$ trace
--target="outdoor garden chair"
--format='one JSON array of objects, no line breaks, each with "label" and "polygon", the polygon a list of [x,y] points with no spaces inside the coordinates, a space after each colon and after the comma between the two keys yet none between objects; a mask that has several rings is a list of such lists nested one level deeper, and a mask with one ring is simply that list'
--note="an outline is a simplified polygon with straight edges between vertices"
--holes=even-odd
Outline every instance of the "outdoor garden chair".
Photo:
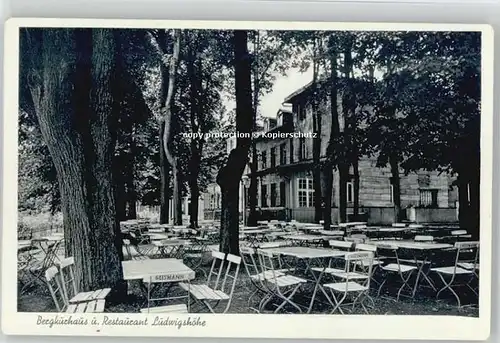
[{"label": "outdoor garden chair", "polygon": [[[376,245],[366,244],[360,243],[362,244],[356,244],[355,246],[355,250],[358,251],[365,251],[372,252],[374,256],[373,255],[372,266],[372,271],[371,275],[372,281],[378,285],[380,285],[381,281],[380,283],[376,278],[375,275],[379,270],[380,266],[384,264],[383,259],[383,257],[378,256],[377,251],[377,247]],[[369,261],[357,261],[356,263],[360,265],[361,267],[366,268],[369,263]]]},{"label": "outdoor garden chair", "polygon": [[77,304],[92,301],[103,301],[107,296],[111,290],[110,288],[98,289],[93,291],[85,292],[79,292],[75,276],[76,275],[75,270],[74,259],[73,257],[69,257],[64,259],[59,263],[58,263],[60,275],[60,279],[63,290],[64,296],[67,305]]},{"label": "outdoor garden chair", "polygon": [[123,244],[125,251],[126,260],[144,260],[149,259],[149,257],[143,254],[136,249],[136,247],[131,244],[130,240],[126,239],[123,239]]},{"label": "outdoor garden chair", "polygon": [[78,303],[71,303],[69,302],[65,292],[62,280],[58,277],[60,272],[56,266],[52,266],[45,271],[45,280],[54,303],[58,312],[75,313],[99,313],[104,312],[105,304],[105,299],[95,299],[90,301]]},{"label": "outdoor garden chair", "polygon": [[[367,225],[366,225],[362,224],[364,225],[346,226],[345,233],[347,237],[349,237],[354,234],[359,234],[367,229]],[[340,227],[340,224],[339,225]]]},{"label": "outdoor garden chair", "polygon": [[431,268],[431,271],[438,275],[444,286],[437,292],[436,296],[437,300],[443,292],[447,290],[456,297],[458,308],[462,307],[460,298],[456,291],[457,287],[466,287],[472,291],[477,297],[478,293],[477,288],[472,285],[478,281],[478,274],[477,270],[479,269],[478,259],[479,253],[479,242],[457,242],[455,245],[456,253],[453,265],[441,267]]},{"label": "outdoor garden chair", "polygon": [[215,313],[215,308],[223,301],[227,302],[226,306],[222,312],[225,313],[229,310],[232,300],[239,272],[241,261],[241,257],[230,254],[225,255],[224,253],[213,251],[212,254],[213,260],[206,284],[197,284],[179,283],[180,287],[189,292],[191,297],[198,303],[203,304],[210,312]]},{"label": "outdoor garden chair", "polygon": [[456,237],[458,239],[470,239],[471,237],[471,235],[465,230],[454,230],[450,233],[452,237]]},{"label": "outdoor garden chair", "polygon": [[352,250],[354,246],[353,242],[345,241],[333,240],[329,240],[329,246],[338,250],[346,251],[350,251]]},{"label": "outdoor garden chair", "polygon": [[444,243],[453,244],[457,242],[464,241],[470,241],[471,235],[465,230],[454,230],[450,232],[449,236],[445,236],[440,238],[439,240]]},{"label": "outdoor garden chair", "polygon": [[131,246],[133,246],[138,253],[140,255],[144,256],[148,256],[152,252],[155,247],[154,245],[150,244],[150,240],[148,236],[142,235],[139,230],[139,235],[133,232],[129,233],[131,239],[129,241]]},{"label": "outdoor garden chair", "polygon": [[368,239],[367,235],[363,234],[353,234],[348,237],[345,237],[344,240],[350,242],[357,244],[363,243],[367,241]]},{"label": "outdoor garden chair", "polygon": [[434,237],[429,235],[417,235],[414,237],[414,241],[417,242],[432,242],[434,241]]},{"label": "outdoor garden chair", "polygon": [[191,268],[197,272],[201,272],[206,279],[206,274],[202,266],[205,258],[209,252],[209,239],[206,234],[206,231],[201,231],[200,235],[189,238],[190,244],[185,246],[183,249],[182,257],[185,263]]},{"label": "outdoor garden chair", "polygon": [[398,254],[398,247],[394,246],[380,245],[377,248],[380,255],[384,255],[386,264],[381,266],[381,270],[384,272],[385,276],[377,291],[377,296],[380,296],[381,291],[386,284],[400,284],[395,301],[398,301],[404,289],[407,288],[413,293],[413,288],[409,283],[412,276],[418,269],[415,265],[402,264]]},{"label": "outdoor garden chair", "polygon": [[277,298],[282,301],[275,310],[274,313],[277,313],[283,309],[287,303],[297,309],[300,312],[302,312],[301,308],[292,300],[294,296],[303,284],[307,283],[307,280],[296,276],[286,274],[281,271],[281,259],[270,251],[266,251],[265,249],[258,249],[257,253],[259,260],[266,289],[268,296],[262,300],[259,308],[263,310],[272,299]]},{"label": "outdoor garden chair", "polygon": [[[337,310],[344,315],[343,306],[351,305],[353,310],[358,303],[368,315],[368,311],[365,305],[365,300],[370,300],[373,306],[373,301],[369,294],[374,254],[371,252],[362,251],[364,252],[350,252],[345,255],[345,266],[344,270],[330,273],[335,281],[323,285],[324,288],[330,290],[333,302],[329,298],[328,300],[333,307],[332,314]],[[352,301],[349,303],[345,302],[349,297]]]},{"label": "outdoor garden chair", "polygon": [[[265,298],[268,294],[267,290],[265,284],[264,286],[265,279],[272,276],[267,273],[263,273],[258,258],[256,259],[255,250],[249,247],[240,246],[240,254],[246,273],[255,289],[249,297],[248,301],[248,305],[250,309],[259,313],[260,311],[260,306],[257,308],[252,308],[250,304],[254,296],[260,293]],[[276,273],[280,275],[285,275],[277,271]]]},{"label": "outdoor garden chair", "polygon": [[22,293],[25,290],[30,286],[38,282],[45,284],[45,271],[52,266],[53,266],[57,258],[57,251],[59,248],[62,241],[57,241],[48,246],[46,252],[40,260],[34,255],[30,259],[27,266],[23,270],[28,279],[28,280],[22,287],[20,292]]},{"label": "outdoor garden chair", "polygon": [[[329,247],[337,250],[349,252],[353,251],[355,244],[354,242],[346,240],[346,241],[333,240],[329,240],[328,243]],[[319,268],[314,268],[311,270],[321,272],[328,273],[341,270],[344,270],[345,265],[343,263],[341,259],[330,259],[327,268],[325,269],[321,267]]]}]

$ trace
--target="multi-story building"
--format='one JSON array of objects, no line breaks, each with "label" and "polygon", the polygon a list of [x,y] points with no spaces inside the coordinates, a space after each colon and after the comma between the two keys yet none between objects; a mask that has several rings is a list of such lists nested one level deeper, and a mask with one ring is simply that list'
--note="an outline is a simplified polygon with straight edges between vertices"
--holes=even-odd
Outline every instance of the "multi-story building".
[{"label": "multi-story building", "polygon": [[[310,101],[311,83],[293,93],[284,100],[284,106],[278,112],[276,118],[267,118],[264,127],[264,134],[256,140],[258,156],[258,167],[256,172],[258,183],[258,210],[265,219],[276,217],[308,222],[314,220],[314,193],[312,173],[313,161],[313,140],[318,138],[312,137],[313,127],[312,109]],[[457,222],[457,196],[453,181],[448,175],[423,170],[406,175],[400,171],[401,199],[401,207],[407,220],[419,222]],[[394,197],[390,167],[376,167],[376,158],[360,157],[359,162],[359,173],[360,177],[359,204],[361,216],[370,223],[389,224],[394,221]],[[331,120],[329,99],[320,100],[318,109],[322,114],[321,142],[320,157],[324,158],[330,134],[330,124]],[[332,191],[332,221],[338,221],[339,205],[339,173],[333,170],[334,184]],[[346,182],[348,214],[352,214],[354,202],[354,176],[351,168],[349,178]],[[242,183],[240,201],[241,210],[247,202],[245,198],[246,190]],[[342,131],[343,127],[341,103],[339,98],[339,123]],[[228,150],[233,143],[234,139],[228,139]],[[250,171],[247,167],[246,177],[250,177]],[[290,137],[287,133],[294,133],[295,137]]]}]

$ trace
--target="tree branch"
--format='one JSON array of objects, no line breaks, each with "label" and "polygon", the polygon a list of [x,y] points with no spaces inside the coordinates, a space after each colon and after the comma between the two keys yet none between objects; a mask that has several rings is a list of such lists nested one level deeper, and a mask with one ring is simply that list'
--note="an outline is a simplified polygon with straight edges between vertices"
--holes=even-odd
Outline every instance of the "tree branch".
[{"label": "tree branch", "polygon": [[[149,31],[145,35],[149,38],[147,41],[154,51],[163,65],[168,68],[170,64],[169,57],[163,50],[159,44],[155,36]],[[176,34],[175,33],[176,29],[174,32],[174,36]],[[175,56],[175,52],[174,50],[174,54]]]}]

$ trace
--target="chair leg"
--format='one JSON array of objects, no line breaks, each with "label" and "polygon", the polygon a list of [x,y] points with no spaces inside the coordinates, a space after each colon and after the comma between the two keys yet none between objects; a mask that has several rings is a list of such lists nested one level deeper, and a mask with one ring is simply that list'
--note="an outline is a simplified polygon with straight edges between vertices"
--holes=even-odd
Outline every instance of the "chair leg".
[{"label": "chair leg", "polygon": [[383,287],[387,281],[387,276],[382,282],[379,287],[377,293],[377,297],[381,296],[380,295],[380,293]]},{"label": "chair leg", "polygon": [[402,285],[399,289],[397,296],[396,301],[400,301],[399,300],[401,293],[405,287],[405,286],[409,288],[410,290],[414,290],[408,283],[408,281],[413,273],[411,270],[406,278],[401,274],[401,279],[403,280],[403,284]]},{"label": "chair leg", "polygon": [[284,295],[280,294],[280,297],[284,300],[275,311],[274,313],[277,313],[286,305],[284,304],[288,303],[294,307],[299,310],[300,313],[302,313],[302,311],[300,308],[300,307],[290,300],[295,294],[297,292],[301,285],[299,283],[292,291],[287,298]]},{"label": "chair leg", "polygon": [[334,308],[331,312],[332,315],[337,309],[338,309],[341,314],[345,314],[344,313],[340,305],[341,305],[344,300],[346,299],[347,295],[347,293],[344,293],[343,297],[340,300],[340,301],[336,298],[334,293],[333,290],[331,291],[333,299],[335,303],[336,304]]},{"label": "chair leg", "polygon": [[456,292],[455,292],[451,286],[453,282],[453,278],[450,282],[446,282],[446,281],[443,276],[439,273],[437,273],[442,281],[444,285],[444,287],[438,291],[438,292],[436,295],[436,299],[438,299],[440,294],[445,290],[447,289],[455,296],[459,309],[461,306],[461,302],[459,297]]},{"label": "chair leg", "polygon": [[262,312],[267,304],[271,301],[274,296],[275,295],[271,292],[270,292],[266,294],[261,301],[258,308],[259,308],[259,312]]}]

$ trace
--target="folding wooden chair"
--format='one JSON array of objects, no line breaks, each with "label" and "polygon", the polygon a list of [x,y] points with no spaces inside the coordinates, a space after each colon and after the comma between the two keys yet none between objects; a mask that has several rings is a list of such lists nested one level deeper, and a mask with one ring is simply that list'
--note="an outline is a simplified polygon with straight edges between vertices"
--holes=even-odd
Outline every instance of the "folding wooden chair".
[{"label": "folding wooden chair", "polygon": [[152,245],[148,236],[143,236],[142,234],[138,235],[133,232],[129,233],[131,240],[129,240],[130,244],[130,246],[133,246],[135,251],[139,254],[136,255],[144,257],[148,257],[149,255],[155,247],[156,246]]},{"label": "folding wooden chair", "polygon": [[[341,306],[352,305],[352,310],[358,303],[368,315],[364,301],[368,299],[374,304],[369,294],[372,271],[373,259],[373,252],[350,252],[345,255],[345,267],[344,271],[339,271],[329,274],[340,281],[325,284],[322,286],[326,289],[330,289],[333,301],[333,307],[332,314],[339,309],[340,314],[344,314]],[[344,302],[348,297],[352,297],[352,302],[348,304]]]},{"label": "folding wooden chair", "polygon": [[269,251],[262,249],[258,249],[257,252],[262,270],[263,279],[268,295],[260,304],[259,308],[262,309],[275,297],[283,301],[279,304],[274,313],[278,313],[286,304],[290,304],[300,312],[302,312],[301,308],[296,303],[292,301],[293,297],[303,284],[308,282],[307,280],[291,275],[284,274],[279,268],[281,267],[281,261],[278,256]]},{"label": "folding wooden chair", "polygon": [[461,300],[455,289],[459,287],[467,287],[478,297],[478,290],[470,284],[478,280],[478,275],[477,271],[479,268],[478,262],[479,250],[479,242],[458,242],[455,244],[456,256],[454,265],[450,266],[431,268],[431,271],[436,273],[440,278],[444,286],[437,292],[436,297],[438,299],[442,292],[446,290],[450,291],[454,296],[456,298],[458,307],[461,308]]},{"label": "folding wooden chair", "polygon": [[[188,291],[197,303],[202,303],[210,312],[215,313],[215,309],[221,301],[227,301],[227,304],[222,313],[226,313],[229,309],[231,304],[238,275],[241,261],[241,257],[230,254],[226,257],[224,253],[212,251],[213,260],[210,272],[209,272],[206,284],[195,284],[179,283],[180,287]],[[227,267],[224,269],[225,262],[227,262]],[[209,302],[215,302],[214,306]],[[232,280],[228,284],[228,279]],[[227,291],[227,286],[229,286],[229,290]]]},{"label": "folding wooden chair", "polygon": [[197,272],[201,272],[205,278],[206,277],[206,273],[201,267],[206,256],[208,254],[209,250],[208,246],[209,240],[206,236],[206,231],[201,231],[201,234],[198,236],[193,236],[189,239],[191,244],[187,245],[183,248],[183,252],[182,256],[184,263]]},{"label": "folding wooden chair", "polygon": [[83,302],[98,301],[104,300],[110,292],[112,290],[109,288],[105,288],[87,292],[79,292],[76,282],[75,273],[74,257],[69,257],[62,260],[59,264],[60,277],[63,290],[65,297],[67,300],[67,305],[83,303]]},{"label": "folding wooden chair", "polygon": [[[378,256],[377,251],[377,246],[375,245],[366,244],[360,243],[362,244],[356,244],[355,246],[355,250],[358,251],[365,251],[372,252],[374,256],[372,262],[372,274],[371,272],[372,281],[378,285],[382,283],[375,279],[375,273],[379,270],[380,266],[384,263],[382,260],[383,258]],[[357,262],[362,268],[367,268],[368,262],[370,261],[359,261]]]},{"label": "folding wooden chair", "polygon": [[[402,292],[405,288],[409,288],[410,291],[413,292],[413,287],[409,283],[409,281],[412,276],[414,272],[418,270],[417,266],[413,265],[401,264],[398,254],[398,247],[394,246],[379,245],[377,248],[380,254],[384,256],[389,263],[381,266],[381,270],[385,272],[386,276],[380,285],[377,292],[377,296],[380,296],[381,291],[388,280],[389,276],[393,277],[394,276],[401,281],[401,285],[399,289],[397,294],[396,301],[399,301]],[[381,253],[382,250],[385,253]]]},{"label": "folding wooden chair", "polygon": [[429,235],[417,235],[414,237],[414,241],[417,242],[432,242],[434,241],[434,237]]},{"label": "folding wooden chair", "polygon": [[348,237],[343,238],[346,242],[350,242],[354,244],[360,244],[365,242],[369,239],[368,238],[365,234],[353,234]]},{"label": "folding wooden chair", "polygon": [[59,277],[59,271],[56,266],[52,266],[45,271],[45,277],[48,288],[58,312],[73,313],[99,313],[104,311],[105,303],[105,299],[97,299],[80,303],[70,303],[64,290],[64,281]]},{"label": "folding wooden chair", "polygon": [[38,260],[33,254],[28,264],[24,269],[24,270],[29,278],[28,282],[25,283],[21,289],[21,293],[36,282],[41,282],[39,283],[45,284],[45,271],[53,265],[57,257],[57,252],[59,248],[62,241],[57,241],[50,245],[49,245],[45,254],[41,260]]},{"label": "folding wooden chair", "polygon": [[125,254],[124,255],[126,258],[126,260],[144,260],[149,259],[149,257],[143,254],[136,249],[136,247],[131,244],[130,240],[127,239],[123,239],[123,246],[125,250]]},{"label": "folding wooden chair", "polygon": [[271,276],[267,274],[262,272],[261,269],[258,257],[256,260],[255,255],[256,255],[254,249],[244,246],[240,246],[240,254],[246,273],[255,289],[251,294],[248,300],[248,305],[250,309],[260,314],[260,305],[256,308],[251,307],[251,302],[253,297],[260,293],[264,298],[268,296],[268,293],[265,285],[264,284],[265,279]]}]

